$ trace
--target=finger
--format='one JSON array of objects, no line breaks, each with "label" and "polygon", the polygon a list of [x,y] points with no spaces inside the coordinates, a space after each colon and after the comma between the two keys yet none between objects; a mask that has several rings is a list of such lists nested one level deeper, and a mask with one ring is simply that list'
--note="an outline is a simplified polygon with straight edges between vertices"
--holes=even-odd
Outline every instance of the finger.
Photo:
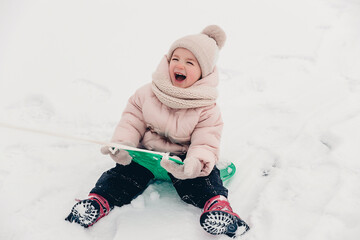
[{"label": "finger", "polygon": [[119,159],[123,159],[122,160],[126,165],[130,163],[133,158],[130,155],[126,150],[119,150],[119,153],[115,155],[119,157]]},{"label": "finger", "polygon": [[160,163],[162,167],[174,176],[175,178],[182,179],[184,178],[184,167],[183,165],[179,165],[174,162],[170,160],[162,160]]},{"label": "finger", "polygon": [[208,176],[212,171],[214,167],[214,164],[210,163],[204,163],[204,164],[201,171],[200,176]]},{"label": "finger", "polygon": [[104,146],[102,147],[101,148],[101,153],[105,155],[111,153],[109,147],[108,146]]},{"label": "finger", "polygon": [[124,158],[129,158],[130,157],[129,153],[125,150],[120,149],[118,153],[115,155],[119,155],[117,156]]},{"label": "finger", "polygon": [[204,177],[209,175],[211,173],[206,171],[201,171],[199,175],[199,177]]},{"label": "finger", "polygon": [[169,171],[170,170],[174,169],[175,167],[175,165],[173,161],[167,159],[163,159],[162,161],[161,159],[160,165],[164,168]]}]

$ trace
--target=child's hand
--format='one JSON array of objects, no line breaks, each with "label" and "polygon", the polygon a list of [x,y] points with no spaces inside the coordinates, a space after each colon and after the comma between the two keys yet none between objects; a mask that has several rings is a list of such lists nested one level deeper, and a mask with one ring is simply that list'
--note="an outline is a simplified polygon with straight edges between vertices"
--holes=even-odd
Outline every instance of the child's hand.
[{"label": "child's hand", "polygon": [[166,159],[164,159],[160,162],[161,166],[174,176],[175,178],[180,179],[190,179],[199,177],[208,176],[212,170],[214,166],[214,164],[208,163],[204,163],[198,159],[197,158],[193,158],[189,157],[191,158],[186,158],[183,165],[180,165],[170,160]]},{"label": "child's hand", "polygon": [[105,155],[109,154],[112,159],[117,163],[123,165],[127,165],[131,163],[132,158],[128,153],[127,151],[119,149],[116,150],[114,154],[110,151],[110,147],[108,146],[103,146],[101,149],[101,153]]}]

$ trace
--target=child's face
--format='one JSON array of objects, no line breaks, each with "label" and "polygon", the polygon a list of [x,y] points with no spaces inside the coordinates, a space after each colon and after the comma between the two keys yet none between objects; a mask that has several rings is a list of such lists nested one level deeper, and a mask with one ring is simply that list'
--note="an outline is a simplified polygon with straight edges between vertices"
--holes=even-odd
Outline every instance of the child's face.
[{"label": "child's face", "polygon": [[172,83],[174,86],[184,88],[190,87],[192,85],[198,80],[200,79],[201,75],[201,69],[199,64],[197,60],[193,54],[189,50],[182,48],[177,48],[173,53],[170,60],[169,72]]}]

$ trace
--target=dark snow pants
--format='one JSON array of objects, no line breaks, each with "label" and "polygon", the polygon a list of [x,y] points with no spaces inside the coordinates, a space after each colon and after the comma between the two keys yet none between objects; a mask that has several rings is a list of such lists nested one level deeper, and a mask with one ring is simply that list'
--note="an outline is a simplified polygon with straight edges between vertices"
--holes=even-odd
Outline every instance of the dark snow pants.
[{"label": "dark snow pants", "polygon": [[[103,173],[90,193],[95,193],[100,195],[107,199],[110,205],[117,206],[128,204],[146,189],[149,184],[154,177],[154,176],[149,170],[133,161],[128,165],[124,166],[118,164],[113,168]],[[220,172],[215,166],[209,176],[183,180],[177,179],[170,174],[169,175],[174,186],[181,199],[186,202],[200,208],[204,207],[206,201],[215,196],[220,195],[227,197],[228,191],[223,185],[223,183],[220,177]]]}]

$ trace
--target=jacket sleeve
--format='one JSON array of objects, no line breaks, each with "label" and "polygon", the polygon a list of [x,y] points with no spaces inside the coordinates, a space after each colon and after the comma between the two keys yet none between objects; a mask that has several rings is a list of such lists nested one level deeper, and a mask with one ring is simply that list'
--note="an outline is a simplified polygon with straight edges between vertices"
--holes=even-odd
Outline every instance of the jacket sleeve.
[{"label": "jacket sleeve", "polygon": [[200,161],[214,163],[215,165],[218,161],[219,157],[220,143],[223,126],[223,122],[220,111],[219,107],[215,105],[210,108],[204,109],[200,117],[199,121],[194,130],[191,137],[191,143],[188,150],[187,157],[193,157],[199,159]]},{"label": "jacket sleeve", "polygon": [[140,141],[144,135],[146,128],[146,124],[144,120],[142,111],[141,88],[134,95],[129,98],[127,105],[118,124],[115,129],[112,139],[112,142],[120,143],[131,146],[137,147]]}]

